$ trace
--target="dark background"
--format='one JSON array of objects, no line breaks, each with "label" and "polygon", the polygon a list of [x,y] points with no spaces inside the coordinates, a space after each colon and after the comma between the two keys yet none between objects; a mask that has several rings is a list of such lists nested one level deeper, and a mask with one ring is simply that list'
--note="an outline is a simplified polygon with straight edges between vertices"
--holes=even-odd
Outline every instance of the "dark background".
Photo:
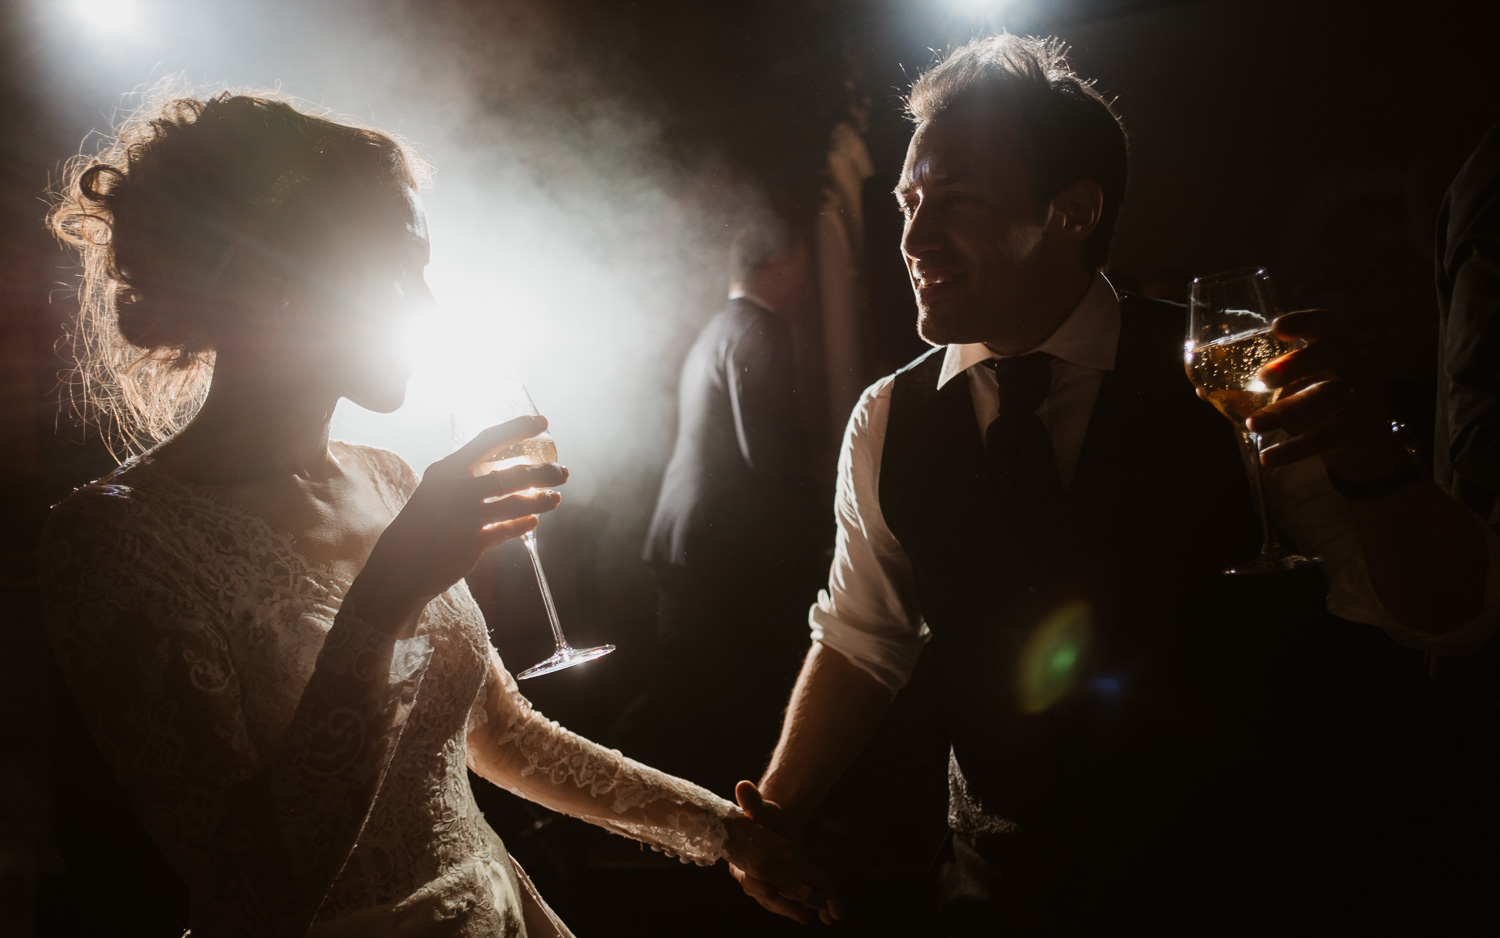
[{"label": "dark background", "polygon": [[[1428,439],[1435,321],[1432,269],[1433,218],[1448,181],[1500,112],[1492,46],[1466,3],[1142,2],[1135,0],[1017,0],[992,12],[945,0],[787,0],[783,2],[494,2],[156,2],[78,4],[6,0],[0,29],[0,321],[0,596],[6,647],[0,673],[0,933],[170,935],[185,927],[184,895],[138,829],[60,688],[37,621],[34,548],[48,505],[113,462],[59,402],[57,344],[72,306],[68,262],[41,227],[46,186],[89,128],[104,128],[121,92],[173,72],[199,83],[276,84],[417,139],[440,166],[428,203],[435,237],[434,285],[451,297],[494,299],[504,341],[496,359],[531,361],[527,382],[551,415],[574,475],[566,507],[547,521],[541,542],[564,622],[579,642],[613,641],[622,651],[591,666],[525,685],[541,710],[586,734],[601,734],[651,666],[653,588],[636,558],[672,434],[675,371],[694,333],[722,296],[724,233],[740,211],[764,198],[810,212],[817,204],[829,131],[865,95],[871,104],[866,140],[876,172],[864,189],[870,301],[864,382],[921,352],[898,250],[899,218],[889,197],[910,134],[897,99],[935,53],[988,28],[1054,33],[1071,43],[1076,67],[1116,101],[1132,136],[1132,177],[1110,273],[1118,286],[1179,300],[1191,276],[1247,265],[1269,265],[1288,306],[1325,305],[1378,354],[1400,415]],[[498,829],[575,931],[588,935],[772,933],[777,930],[720,872],[679,868],[494,792],[483,794]],[[944,748],[932,731],[924,670],[814,830],[814,847],[864,904],[851,932],[896,928],[920,899],[920,875],[942,826]],[[546,631],[523,555],[504,548],[475,577],[503,656],[516,667],[546,654]],[[825,380],[810,352],[804,391],[815,403]],[[816,310],[805,311],[800,334],[808,350],[819,344]],[[839,427],[824,421],[822,466],[828,466]],[[392,445],[420,466],[431,444]],[[552,272],[551,285],[526,282],[538,266]],[[378,424],[371,440],[406,440]]]}]

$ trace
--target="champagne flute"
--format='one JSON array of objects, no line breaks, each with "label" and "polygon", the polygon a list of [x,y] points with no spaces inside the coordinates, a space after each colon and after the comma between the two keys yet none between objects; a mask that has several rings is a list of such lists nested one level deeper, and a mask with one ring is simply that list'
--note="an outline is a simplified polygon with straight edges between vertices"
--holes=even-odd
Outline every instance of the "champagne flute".
[{"label": "champagne flute", "polygon": [[[454,448],[467,444],[483,428],[523,416],[538,415],[534,403],[520,380],[511,378],[487,380],[482,400],[472,405],[461,405],[454,410],[452,421]],[[529,679],[590,661],[616,650],[612,644],[580,649],[571,646],[564,635],[545,573],[539,557],[534,528],[521,537],[533,566],[555,642],[555,651],[551,656],[516,675],[518,679]],[[538,464],[557,461],[556,445],[551,435],[545,432],[490,454],[475,470],[476,476],[522,464]]]},{"label": "champagne flute", "polygon": [[1316,564],[1316,559],[1287,551],[1280,542],[1270,522],[1264,495],[1263,471],[1260,462],[1261,437],[1245,428],[1245,418],[1279,399],[1280,389],[1267,388],[1257,377],[1261,367],[1298,347],[1275,337],[1271,324],[1281,312],[1273,291],[1270,276],[1265,269],[1245,269],[1196,279],[1191,283],[1185,361],[1188,377],[1235,427],[1262,527],[1262,545],[1257,558],[1222,571],[1229,574],[1253,574],[1296,570]]}]

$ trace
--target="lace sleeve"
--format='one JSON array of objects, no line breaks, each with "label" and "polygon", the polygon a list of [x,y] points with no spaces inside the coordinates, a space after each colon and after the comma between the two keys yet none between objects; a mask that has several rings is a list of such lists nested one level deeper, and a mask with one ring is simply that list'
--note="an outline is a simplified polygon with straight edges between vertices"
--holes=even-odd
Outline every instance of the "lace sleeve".
[{"label": "lace sleeve", "polygon": [[287,729],[272,752],[252,739],[242,707],[241,685],[223,629],[227,614],[194,582],[193,567],[211,560],[179,556],[159,530],[135,521],[129,496],[81,492],[55,509],[43,540],[43,585],[51,644],[86,723],[145,825],[192,892],[194,934],[277,936],[302,935],[360,835],[431,654],[424,637],[395,643],[358,619],[356,610],[341,610],[329,631]]},{"label": "lace sleeve", "polygon": [[737,807],[694,784],[650,768],[570,732],[534,710],[491,649],[491,677],[468,736],[468,765],[482,777],[520,796],[645,843],[688,862],[708,866],[725,856],[726,820],[741,815]]}]

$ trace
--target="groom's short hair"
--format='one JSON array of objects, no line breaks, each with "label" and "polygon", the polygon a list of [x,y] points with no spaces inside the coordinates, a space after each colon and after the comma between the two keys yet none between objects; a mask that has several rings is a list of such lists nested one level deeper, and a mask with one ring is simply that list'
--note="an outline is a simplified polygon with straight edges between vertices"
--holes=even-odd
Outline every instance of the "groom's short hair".
[{"label": "groom's short hair", "polygon": [[923,74],[913,86],[905,102],[909,117],[921,124],[975,105],[996,104],[1011,110],[1021,131],[1019,154],[1032,173],[1035,195],[1041,204],[1049,202],[1065,187],[1084,178],[1095,181],[1104,193],[1100,220],[1085,247],[1085,261],[1099,267],[1107,261],[1114,230],[1124,198],[1128,169],[1127,139],[1122,120],[1090,80],[1080,77],[1067,60],[1067,47],[1060,39],[1000,35],[970,41]]}]

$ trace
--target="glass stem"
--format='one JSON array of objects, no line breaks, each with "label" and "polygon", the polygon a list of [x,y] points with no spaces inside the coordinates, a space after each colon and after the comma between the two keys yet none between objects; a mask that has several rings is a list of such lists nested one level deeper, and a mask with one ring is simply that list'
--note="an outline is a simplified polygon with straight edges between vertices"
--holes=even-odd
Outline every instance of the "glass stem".
[{"label": "glass stem", "polygon": [[1279,553],[1280,545],[1270,521],[1264,494],[1262,468],[1260,461],[1260,435],[1242,429],[1239,434],[1244,456],[1249,462],[1249,475],[1252,485],[1252,491],[1262,528],[1263,541],[1261,551],[1261,556],[1270,556]]},{"label": "glass stem", "polygon": [[525,533],[522,538],[530,556],[535,572],[551,628],[559,651],[569,647],[563,633],[548,582],[539,557],[534,529]]}]

